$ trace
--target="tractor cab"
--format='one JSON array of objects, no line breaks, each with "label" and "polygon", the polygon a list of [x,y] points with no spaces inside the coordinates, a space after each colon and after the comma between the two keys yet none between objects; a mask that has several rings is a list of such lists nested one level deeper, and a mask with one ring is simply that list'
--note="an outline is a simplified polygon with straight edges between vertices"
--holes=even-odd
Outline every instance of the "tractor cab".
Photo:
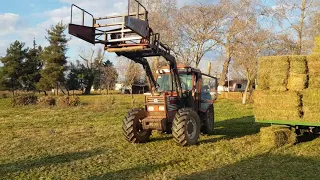
[{"label": "tractor cab", "polygon": [[[188,96],[193,97],[201,101],[212,101],[216,100],[217,96],[216,97],[217,91],[217,78],[204,74],[198,69],[193,68],[188,66],[178,66],[178,73],[180,78],[183,96],[184,97]],[[162,69],[157,71],[157,76],[158,92],[163,94],[172,95],[176,94],[175,92],[176,88],[176,84],[172,75],[170,71],[169,67],[163,67]]]},{"label": "tractor cab", "polygon": [[174,81],[173,74],[168,67],[164,67],[157,71],[157,81],[158,89],[157,87],[158,94],[154,95],[147,95],[145,102],[145,109],[147,113],[147,117],[142,120],[143,128],[146,129],[152,129],[165,132],[171,132],[171,127],[175,117],[179,109],[188,108],[193,109],[200,117],[205,119],[209,111],[213,111],[213,104],[215,100],[215,96],[210,95],[213,93],[216,94],[217,90],[217,78],[204,74],[198,69],[187,66],[178,66],[178,72],[182,89],[182,94],[183,95],[179,96],[176,90],[176,82]]}]

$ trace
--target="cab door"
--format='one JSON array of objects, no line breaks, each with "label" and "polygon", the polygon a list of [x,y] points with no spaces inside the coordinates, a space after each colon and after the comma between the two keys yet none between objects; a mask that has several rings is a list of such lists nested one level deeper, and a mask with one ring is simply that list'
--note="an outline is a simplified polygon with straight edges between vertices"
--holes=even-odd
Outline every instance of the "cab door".
[{"label": "cab door", "polygon": [[215,78],[203,75],[202,74],[201,92],[201,96],[200,111],[205,112],[208,110],[208,109],[213,103],[215,99],[213,97],[215,96],[217,88],[217,79]]}]

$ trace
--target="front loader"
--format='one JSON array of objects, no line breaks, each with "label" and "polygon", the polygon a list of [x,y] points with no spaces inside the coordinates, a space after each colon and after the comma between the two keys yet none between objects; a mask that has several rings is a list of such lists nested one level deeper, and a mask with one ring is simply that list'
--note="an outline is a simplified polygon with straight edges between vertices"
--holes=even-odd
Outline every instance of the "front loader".
[{"label": "front loader", "polygon": [[[106,51],[115,53],[119,56],[123,56],[133,61],[142,65],[146,72],[150,87],[151,92],[145,97],[145,107],[130,110],[123,120],[122,128],[125,139],[131,143],[144,143],[149,141],[152,131],[158,131],[169,134],[172,133],[175,140],[179,145],[183,146],[197,144],[200,133],[207,134],[213,133],[214,125],[214,101],[210,93],[216,93],[217,87],[217,78],[204,74],[198,69],[187,66],[178,66],[175,57],[171,55],[170,48],[160,41],[160,34],[153,32],[149,25],[148,16],[148,12],[142,4],[135,0],[135,3],[130,3],[128,7],[128,13],[124,15],[118,15],[95,18],[94,16],[76,5],[72,5],[71,10],[71,22],[69,25],[69,33],[81,39],[93,44],[103,44]],[[156,78],[154,78],[149,64],[146,57],[162,56],[167,62],[168,66],[158,70]],[[80,24],[73,22],[75,9],[82,13],[82,18]],[[136,12],[131,12],[131,6],[135,6]],[[86,24],[88,20],[84,17],[90,17],[89,25]]]}]

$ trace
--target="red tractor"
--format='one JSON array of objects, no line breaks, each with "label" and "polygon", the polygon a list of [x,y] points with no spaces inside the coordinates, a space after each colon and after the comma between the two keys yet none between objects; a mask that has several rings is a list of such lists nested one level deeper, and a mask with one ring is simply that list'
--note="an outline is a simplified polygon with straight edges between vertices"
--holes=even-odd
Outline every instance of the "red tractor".
[{"label": "red tractor", "polygon": [[[160,42],[160,35],[153,32],[149,26],[148,19],[148,12],[140,2],[136,1],[137,12],[132,13],[129,11],[125,15],[94,18],[91,14],[75,5],[71,6],[71,22],[69,25],[69,33],[75,36],[93,44],[99,43],[104,45],[106,51],[116,53],[117,55],[126,57],[137,63],[141,64],[145,70],[150,86],[151,91],[145,98],[145,106],[142,108],[130,110],[123,121],[123,134],[129,143],[147,143],[153,130],[159,131],[170,134],[172,133],[174,138],[177,143],[183,146],[197,144],[200,133],[207,134],[213,133],[214,125],[214,101],[217,94],[217,78],[204,74],[198,69],[187,66],[178,66],[175,57],[170,54],[170,50],[168,46]],[[161,56],[167,61],[168,66],[157,71],[157,78],[155,79],[146,57]],[[73,23],[72,14],[74,7],[82,11],[82,24],[78,25]],[[92,19],[92,24],[85,26],[85,14],[89,15]],[[105,21],[106,25],[99,22]],[[120,21],[115,23],[116,19]]]}]

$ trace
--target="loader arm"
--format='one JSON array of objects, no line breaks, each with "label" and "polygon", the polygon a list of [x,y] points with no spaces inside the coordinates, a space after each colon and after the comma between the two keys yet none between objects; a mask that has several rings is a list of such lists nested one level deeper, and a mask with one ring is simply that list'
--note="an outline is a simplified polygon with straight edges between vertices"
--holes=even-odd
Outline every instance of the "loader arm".
[{"label": "loader arm", "polygon": [[146,60],[148,59],[142,58],[129,58],[132,60],[136,63],[138,63],[142,65],[146,72],[146,74],[148,78],[149,84],[150,82],[150,88],[153,95],[158,90],[159,86],[155,79],[151,69],[148,61]]}]

